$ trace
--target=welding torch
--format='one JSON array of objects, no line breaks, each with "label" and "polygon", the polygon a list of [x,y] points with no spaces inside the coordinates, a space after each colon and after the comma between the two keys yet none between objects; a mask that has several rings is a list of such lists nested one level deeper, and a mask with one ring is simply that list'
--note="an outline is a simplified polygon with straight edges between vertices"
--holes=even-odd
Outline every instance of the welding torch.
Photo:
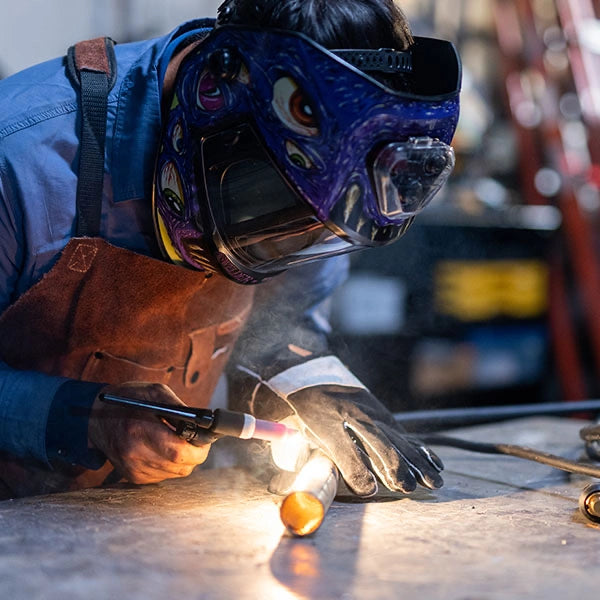
[{"label": "welding torch", "polygon": [[197,446],[206,444],[206,433],[212,434],[214,438],[228,436],[244,439],[257,439],[269,441],[279,441],[298,432],[282,423],[258,419],[247,413],[218,408],[213,410],[205,408],[197,408],[188,406],[160,403],[120,396],[102,392],[99,397],[102,401],[111,404],[143,410],[162,418],[174,427],[177,435],[192,444]]},{"label": "welding torch", "polygon": [[[244,439],[259,439],[274,442],[284,442],[292,436],[300,435],[298,431],[284,424],[255,418],[250,414],[218,408],[215,410],[147,401],[105,393],[101,393],[98,398],[105,403],[142,410],[162,418],[175,428],[175,434],[196,446],[206,444],[206,432],[216,437],[229,436]],[[339,476],[336,466],[319,450],[313,450],[309,459],[294,477],[293,485],[287,490],[280,508],[280,515],[283,523],[293,535],[302,536],[312,533],[319,528],[337,492]]]}]

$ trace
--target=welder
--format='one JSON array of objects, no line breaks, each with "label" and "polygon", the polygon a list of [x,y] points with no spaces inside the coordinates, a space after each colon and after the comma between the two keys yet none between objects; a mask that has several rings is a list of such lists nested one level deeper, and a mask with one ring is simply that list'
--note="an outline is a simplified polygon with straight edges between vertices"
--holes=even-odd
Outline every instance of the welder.
[{"label": "welder", "polygon": [[73,45],[65,58],[44,62],[0,82],[0,483],[2,498],[95,486],[122,478],[139,485],[187,475],[205,460],[212,438],[199,446],[186,442],[161,420],[135,410],[102,403],[101,393],[175,405],[208,406],[218,383],[227,373],[231,406],[272,422],[290,418],[308,441],[334,461],[349,488],[360,497],[374,495],[379,482],[391,490],[410,492],[418,485],[440,487],[442,464],[432,451],[400,429],[389,412],[328,348],[327,299],[347,274],[349,252],[396,242],[449,176],[454,160],[450,145],[459,116],[460,61],[451,42],[413,36],[401,10],[390,0],[227,0],[215,18],[189,21],[162,38],[119,45],[106,37]]}]

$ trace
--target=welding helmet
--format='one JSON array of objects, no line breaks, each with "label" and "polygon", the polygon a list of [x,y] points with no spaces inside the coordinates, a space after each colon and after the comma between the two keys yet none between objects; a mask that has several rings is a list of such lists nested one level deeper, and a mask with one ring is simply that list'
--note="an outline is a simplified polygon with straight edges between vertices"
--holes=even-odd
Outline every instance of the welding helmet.
[{"label": "welding helmet", "polygon": [[455,163],[450,143],[458,121],[461,69],[458,55],[451,42],[418,36],[408,50],[328,50],[301,33],[227,25],[217,28],[183,60],[177,76],[156,165],[153,189],[154,219],[162,249],[171,260],[201,270],[220,270],[239,283],[256,283],[296,265],[368,247],[389,244],[397,239],[445,182]]}]

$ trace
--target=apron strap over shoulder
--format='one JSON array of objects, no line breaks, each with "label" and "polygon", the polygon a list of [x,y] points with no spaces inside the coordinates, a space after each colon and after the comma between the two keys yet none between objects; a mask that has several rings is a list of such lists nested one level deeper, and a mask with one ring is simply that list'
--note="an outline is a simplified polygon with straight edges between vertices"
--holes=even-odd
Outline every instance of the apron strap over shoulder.
[{"label": "apron strap over shoulder", "polygon": [[102,203],[107,107],[108,95],[116,80],[117,71],[113,40],[107,36],[77,43],[68,49],[67,58],[67,70],[74,85],[80,92],[81,119],[80,156],[77,192],[77,236],[88,236],[93,237],[99,234]]}]

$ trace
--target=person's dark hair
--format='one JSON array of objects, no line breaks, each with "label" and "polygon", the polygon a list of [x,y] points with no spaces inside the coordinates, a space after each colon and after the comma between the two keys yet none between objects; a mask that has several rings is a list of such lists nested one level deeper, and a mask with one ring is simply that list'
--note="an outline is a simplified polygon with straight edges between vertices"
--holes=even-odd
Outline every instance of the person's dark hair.
[{"label": "person's dark hair", "polygon": [[403,13],[393,0],[227,0],[218,8],[217,26],[227,24],[237,24],[302,32],[323,46],[331,49],[358,48],[393,48],[397,50],[404,50],[413,42],[409,25]]}]

